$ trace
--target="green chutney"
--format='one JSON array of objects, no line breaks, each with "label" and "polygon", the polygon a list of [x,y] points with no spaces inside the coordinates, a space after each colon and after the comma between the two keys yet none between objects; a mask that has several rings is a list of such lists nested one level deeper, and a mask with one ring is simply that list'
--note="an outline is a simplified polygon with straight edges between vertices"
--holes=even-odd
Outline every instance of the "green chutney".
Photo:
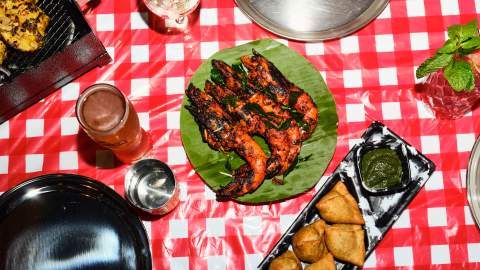
[{"label": "green chutney", "polygon": [[362,156],[360,166],[362,178],[366,186],[373,189],[384,189],[396,187],[401,185],[401,183],[403,172],[402,163],[396,151],[388,148],[377,148],[369,151]]}]

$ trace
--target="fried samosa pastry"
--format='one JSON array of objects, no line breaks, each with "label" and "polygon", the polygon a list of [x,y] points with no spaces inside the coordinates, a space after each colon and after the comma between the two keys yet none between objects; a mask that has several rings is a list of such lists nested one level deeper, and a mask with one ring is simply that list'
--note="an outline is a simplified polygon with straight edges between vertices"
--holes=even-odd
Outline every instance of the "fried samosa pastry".
[{"label": "fried samosa pastry", "polygon": [[269,266],[268,270],[302,270],[302,266],[300,260],[295,256],[294,252],[288,250],[281,255],[273,260],[272,261]]},{"label": "fried samosa pastry", "polygon": [[328,252],[326,248],[324,239],[326,223],[320,219],[315,222],[302,228],[293,236],[292,243],[293,249],[297,257],[301,260],[307,262],[312,263],[320,259]]},{"label": "fried samosa pastry", "polygon": [[334,257],[346,262],[351,263],[358,266],[363,266],[365,258],[365,254],[364,231],[360,225],[340,224],[335,224],[330,226],[325,229],[325,237],[326,245],[328,249]]},{"label": "fried samosa pastry", "polygon": [[346,187],[342,181],[338,181],[338,182],[326,195],[322,197],[316,205],[322,219],[328,222],[335,223],[339,223],[356,224],[361,225],[365,223],[362,215],[359,209],[356,201],[353,197],[348,191]]},{"label": "fried samosa pastry", "polygon": [[336,270],[336,266],[335,263],[334,258],[331,253],[328,253],[319,260],[316,262],[310,265],[306,266],[305,270]]}]

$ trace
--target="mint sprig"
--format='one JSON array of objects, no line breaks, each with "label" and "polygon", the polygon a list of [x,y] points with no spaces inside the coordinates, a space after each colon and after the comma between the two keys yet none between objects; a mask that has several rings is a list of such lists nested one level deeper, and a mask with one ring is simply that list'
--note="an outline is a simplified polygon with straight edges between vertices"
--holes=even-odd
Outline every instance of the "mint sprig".
[{"label": "mint sprig", "polygon": [[428,59],[420,65],[416,72],[416,75],[418,79],[447,66],[452,62],[454,55],[450,54],[437,53],[436,55]]},{"label": "mint sprig", "polygon": [[458,60],[450,63],[445,69],[444,72],[445,77],[454,90],[459,91],[464,90],[471,90],[475,87],[474,80],[474,76],[470,66],[467,62],[462,60]]},{"label": "mint sprig", "polygon": [[474,74],[472,68],[468,62],[462,60],[463,56],[471,53],[476,50],[480,49],[480,38],[478,30],[478,22],[476,18],[470,22],[464,25],[453,25],[448,28],[448,35],[449,39],[445,42],[443,46],[437,50],[436,54],[422,63],[416,71],[416,77],[421,78],[440,69],[444,69],[444,74],[451,87],[456,91],[471,90],[474,88],[475,84]]}]

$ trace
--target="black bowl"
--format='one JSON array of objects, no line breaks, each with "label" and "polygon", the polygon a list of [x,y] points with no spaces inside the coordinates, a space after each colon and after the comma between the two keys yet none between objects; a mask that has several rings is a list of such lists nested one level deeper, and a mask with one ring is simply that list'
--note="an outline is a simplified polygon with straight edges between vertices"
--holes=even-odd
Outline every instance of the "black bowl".
[{"label": "black bowl", "polygon": [[[360,144],[355,154],[355,166],[356,172],[361,183],[362,188],[368,192],[372,194],[380,195],[384,195],[394,193],[401,191],[407,187],[411,182],[409,161],[408,152],[403,144],[392,142],[391,143],[387,141],[380,144],[370,143],[364,143]],[[361,172],[361,159],[366,153],[375,149],[383,149],[381,148],[394,150],[397,154],[401,161],[402,167],[402,175],[401,184],[397,186],[390,187],[384,188],[372,188],[367,186],[364,181]]]}]

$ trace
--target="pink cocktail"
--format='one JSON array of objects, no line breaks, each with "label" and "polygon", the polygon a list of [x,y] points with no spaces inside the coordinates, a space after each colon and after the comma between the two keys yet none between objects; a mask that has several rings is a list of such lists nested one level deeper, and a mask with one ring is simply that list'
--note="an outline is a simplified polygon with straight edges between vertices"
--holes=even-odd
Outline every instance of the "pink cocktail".
[{"label": "pink cocktail", "polygon": [[442,69],[428,76],[425,82],[416,85],[416,90],[420,95],[422,99],[432,110],[435,114],[436,117],[446,119],[456,119],[460,118],[477,107],[480,103],[480,81],[476,75],[475,77],[476,85],[474,89],[470,91],[464,91],[458,92],[453,89],[445,78]]}]

